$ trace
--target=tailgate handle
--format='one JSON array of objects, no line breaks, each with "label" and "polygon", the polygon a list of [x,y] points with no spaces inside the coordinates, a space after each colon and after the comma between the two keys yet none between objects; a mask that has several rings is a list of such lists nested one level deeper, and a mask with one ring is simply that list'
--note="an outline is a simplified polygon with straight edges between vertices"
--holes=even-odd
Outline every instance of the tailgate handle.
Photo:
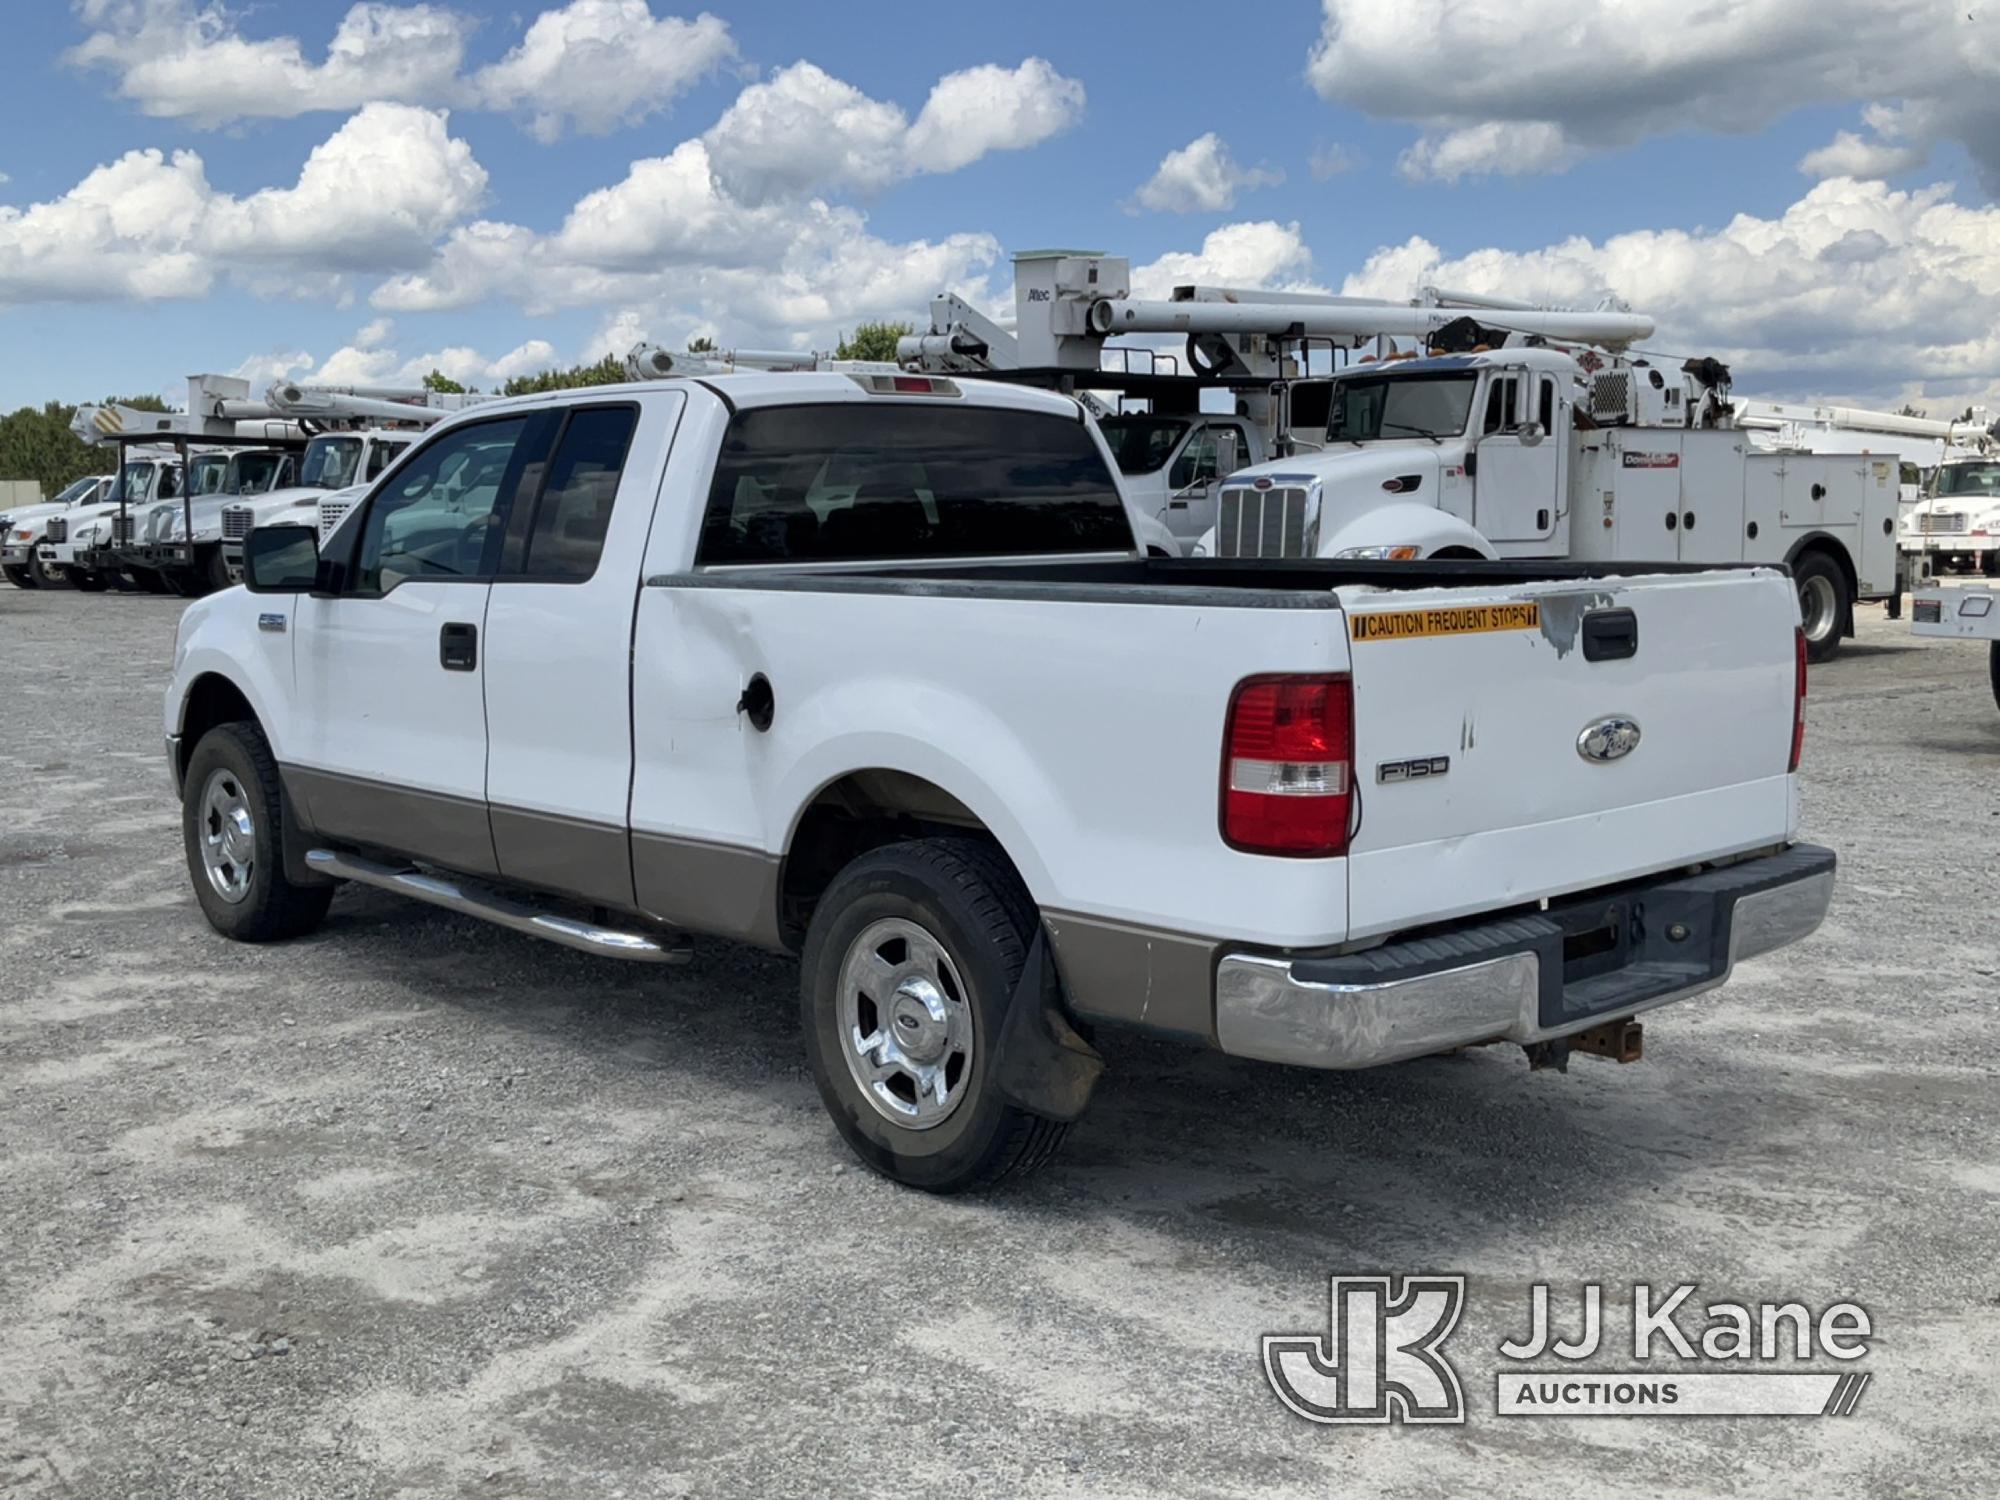
[{"label": "tailgate handle", "polygon": [[1638,627],[1635,613],[1630,607],[1589,612],[1582,619],[1583,655],[1588,662],[1631,659],[1638,650]]}]

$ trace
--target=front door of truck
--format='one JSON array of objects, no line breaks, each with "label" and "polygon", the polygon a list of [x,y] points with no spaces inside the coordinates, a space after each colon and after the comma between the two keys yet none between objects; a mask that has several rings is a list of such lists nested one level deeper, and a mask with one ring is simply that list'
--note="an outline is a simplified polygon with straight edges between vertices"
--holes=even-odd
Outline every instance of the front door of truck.
[{"label": "front door of truck", "polygon": [[1477,446],[1474,480],[1474,527],[1501,550],[1529,553],[1553,536],[1565,471],[1567,430],[1554,376],[1531,371],[1512,371],[1493,377],[1489,383]]},{"label": "front door of truck", "polygon": [[363,502],[351,565],[339,595],[298,599],[294,656],[301,731],[288,775],[313,827],[333,839],[385,849],[475,874],[496,872],[486,801],[486,619],[492,579],[500,564],[509,502],[546,447],[548,419],[537,413],[454,425],[438,434]]},{"label": "front door of truck", "polygon": [[1193,542],[1215,525],[1218,507],[1218,484],[1225,476],[1220,433],[1234,437],[1234,469],[1252,461],[1247,430],[1237,421],[1199,423],[1191,432],[1168,468],[1166,507],[1160,518],[1183,545]]},{"label": "front door of truck", "polygon": [[676,390],[562,407],[545,471],[522,494],[509,521],[505,554],[486,609],[485,703],[488,731],[487,790],[497,862],[504,877],[624,908],[634,904],[628,825],[632,737],[631,632],[641,564],[665,461],[687,398]]}]

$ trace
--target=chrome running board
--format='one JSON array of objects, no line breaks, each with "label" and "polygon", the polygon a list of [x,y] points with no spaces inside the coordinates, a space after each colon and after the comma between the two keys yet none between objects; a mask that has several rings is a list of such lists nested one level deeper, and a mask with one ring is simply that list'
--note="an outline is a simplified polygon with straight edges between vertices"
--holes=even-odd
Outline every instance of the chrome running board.
[{"label": "chrome running board", "polygon": [[481,919],[509,929],[596,955],[649,963],[682,964],[692,959],[692,948],[686,937],[663,935],[657,937],[606,928],[530,907],[486,890],[473,888],[405,866],[389,865],[346,852],[312,848],[305,855],[306,866],[322,874],[363,883]]}]

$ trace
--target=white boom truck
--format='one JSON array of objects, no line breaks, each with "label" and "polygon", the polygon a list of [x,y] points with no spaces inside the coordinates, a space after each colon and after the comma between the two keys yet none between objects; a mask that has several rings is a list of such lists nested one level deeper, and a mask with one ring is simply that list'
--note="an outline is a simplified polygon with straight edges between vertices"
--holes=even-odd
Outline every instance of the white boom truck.
[{"label": "white boom truck", "polygon": [[1912,632],[1920,636],[1988,642],[1989,678],[1996,704],[2000,707],[2000,588],[1985,585],[1967,586],[1942,586],[1930,584],[1916,591],[1911,600]]},{"label": "white boom truck", "polygon": [[1523,1044],[1534,1062],[1637,1051],[1635,1014],[1721,984],[1736,962],[1803,937],[1822,920],[1835,878],[1831,852],[1795,842],[1804,668],[1791,585],[1775,569],[1335,562],[1235,567],[1143,555],[1101,437],[1072,398],[985,381],[819,373],[743,375],[534,395],[460,414],[424,435],[325,538],[306,526],[259,527],[246,547],[247,585],[199,600],[181,618],[163,717],[194,896],[214,929],[242,942],[292,937],[320,923],[341,880],[386,889],[609,958],[685,962],[692,933],[801,953],[804,1043],[835,1126],[867,1165],[903,1183],[951,1192],[1040,1164],[1085,1106],[1102,1065],[1084,1029],[1124,1025],[1266,1061],[1351,1069],[1493,1040]]},{"label": "white boom truck", "polygon": [[1913,563],[1913,576],[1920,579],[1964,569],[2000,579],[2000,456],[1962,457],[1939,465],[1926,479],[1921,499],[1905,513],[1903,546]]},{"label": "white boom truck", "polygon": [[1642,359],[1617,359],[1588,373],[1575,355],[1548,348],[1508,347],[1482,352],[1354,365],[1336,375],[1324,448],[1231,474],[1221,489],[1218,525],[1200,551],[1221,558],[1325,556],[1381,559],[1566,557],[1583,560],[1785,563],[1794,572],[1811,658],[1824,661],[1851,632],[1854,600],[1890,598],[1898,592],[1899,469],[1895,457],[1762,451],[1730,424],[1725,371],[1707,360],[1665,370]]},{"label": "white boom truck", "polygon": [[74,481],[49,501],[11,507],[0,515],[0,572],[18,588],[33,588],[61,580],[51,578],[37,557],[40,538],[48,534],[51,519],[60,516],[74,507],[100,498],[109,493],[115,482],[115,475],[92,475]]}]

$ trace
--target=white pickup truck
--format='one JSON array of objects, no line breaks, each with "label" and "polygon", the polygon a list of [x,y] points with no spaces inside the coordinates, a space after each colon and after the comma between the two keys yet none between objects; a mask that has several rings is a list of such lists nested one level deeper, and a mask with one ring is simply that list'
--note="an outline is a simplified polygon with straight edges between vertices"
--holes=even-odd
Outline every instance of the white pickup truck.
[{"label": "white pickup truck", "polygon": [[805,373],[668,381],[496,401],[438,425],[392,466],[323,542],[311,526],[259,527],[246,541],[247,585],[193,603],[178,628],[164,726],[195,897],[218,932],[260,942],[314,928],[342,879],[382,887],[593,953],[653,963],[686,960],[694,933],[800,953],[805,1042],[823,1099],[846,1141],[876,1171],[932,1191],[963,1189],[1040,1162],[1084,1107],[1101,1067],[1089,1029],[1123,1025],[1252,1058],[1353,1069],[1483,1042],[1519,1042],[1537,1062],[1634,1047],[1633,1014],[1720,985],[1737,961],[1804,937],[1828,907],[1835,857],[1796,840],[1804,672],[1795,594],[1780,571],[1486,561],[1197,563],[1142,554],[1098,431],[1072,399],[1022,388],[930,377]]}]

